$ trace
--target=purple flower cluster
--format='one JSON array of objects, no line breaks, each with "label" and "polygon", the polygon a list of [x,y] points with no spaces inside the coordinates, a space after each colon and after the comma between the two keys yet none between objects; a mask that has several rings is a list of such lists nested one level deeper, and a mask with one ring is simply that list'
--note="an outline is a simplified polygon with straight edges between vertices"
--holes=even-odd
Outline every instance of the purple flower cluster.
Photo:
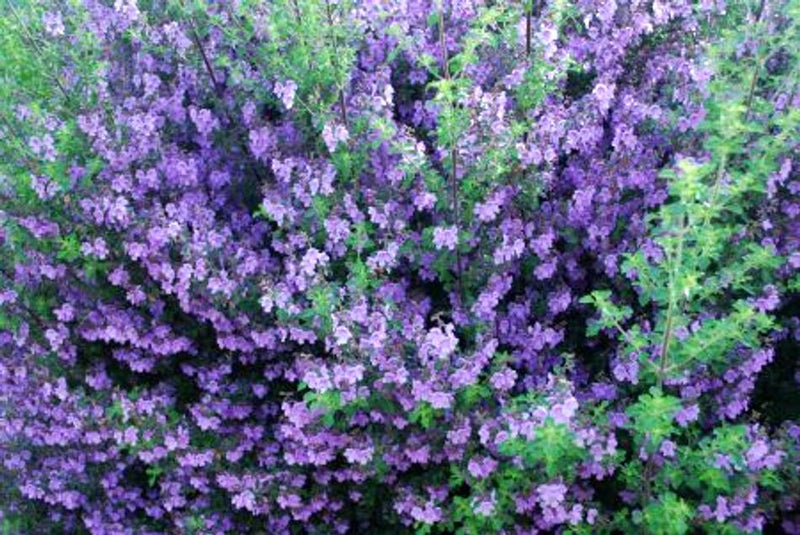
[{"label": "purple flower cluster", "polygon": [[[720,366],[688,366],[682,377],[669,379],[652,399],[667,407],[653,416],[640,407],[660,353],[636,341],[654,330],[656,312],[638,304],[635,273],[623,271],[624,258],[641,249],[654,265],[666,256],[648,233],[652,212],[672,198],[663,172],[684,156],[704,159],[706,100],[714,80],[703,55],[705,40],[741,10],[722,1],[590,2],[371,1],[337,2],[214,3],[203,14],[125,0],[88,0],[38,12],[29,30],[64,57],[53,77],[61,88],[49,101],[23,90],[0,134],[20,137],[13,155],[1,146],[21,185],[11,195],[0,178],[0,519],[30,517],[53,532],[126,533],[348,533],[417,530],[522,533],[632,529],[634,518],[652,520],[678,501],[694,526],[725,524],[727,531],[757,532],[769,525],[800,534],[800,432],[789,416],[777,418],[766,376],[798,405],[797,381],[773,377],[800,341],[797,300],[800,236],[800,178],[796,136],[787,140],[745,234],[729,240],[758,242],[787,259],[756,295],[742,295],[736,280],[721,281],[735,298],[781,325],[762,346],[733,345]],[[607,329],[596,339],[584,336],[591,311],[578,297],[604,288],[633,307],[624,345]],[[758,84],[756,114],[800,106],[798,92]],[[674,325],[674,344],[691,343],[698,331],[713,333],[721,314],[711,303],[696,325]],[[758,58],[758,45],[744,40],[738,55]],[[633,439],[640,421],[653,426],[647,437]],[[770,61],[797,59],[788,45]],[[78,69],[87,56],[96,58],[90,73]],[[788,23],[773,12],[775,32]]]}]

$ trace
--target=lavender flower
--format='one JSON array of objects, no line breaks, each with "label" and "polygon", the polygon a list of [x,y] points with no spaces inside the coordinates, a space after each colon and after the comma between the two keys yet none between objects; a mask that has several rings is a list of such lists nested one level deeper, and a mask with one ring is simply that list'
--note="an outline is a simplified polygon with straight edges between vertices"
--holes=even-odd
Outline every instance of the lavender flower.
[{"label": "lavender flower", "polygon": [[458,232],[456,227],[451,226],[449,227],[438,227],[433,230],[433,244],[438,249],[442,249],[455,250],[458,242]]},{"label": "lavender flower", "polygon": [[286,108],[290,109],[293,107],[297,86],[295,82],[291,80],[287,80],[284,82],[278,82],[275,86],[275,93],[281,100]]}]

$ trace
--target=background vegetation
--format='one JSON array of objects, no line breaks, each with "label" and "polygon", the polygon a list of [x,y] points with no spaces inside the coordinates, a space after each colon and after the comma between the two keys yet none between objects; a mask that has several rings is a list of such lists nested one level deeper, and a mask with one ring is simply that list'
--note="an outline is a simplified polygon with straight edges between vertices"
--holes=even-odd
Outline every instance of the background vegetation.
[{"label": "background vegetation", "polygon": [[800,231],[800,3],[796,0],[687,1],[255,0],[5,0],[0,11],[0,530],[4,533],[733,533],[800,532],[800,401],[798,378]]}]

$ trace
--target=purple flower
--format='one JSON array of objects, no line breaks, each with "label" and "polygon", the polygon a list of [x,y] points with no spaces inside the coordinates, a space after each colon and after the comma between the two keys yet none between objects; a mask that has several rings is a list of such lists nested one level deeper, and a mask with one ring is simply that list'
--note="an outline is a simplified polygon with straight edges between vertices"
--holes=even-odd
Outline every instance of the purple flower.
[{"label": "purple flower", "polygon": [[81,246],[81,252],[87,256],[93,256],[101,260],[105,260],[109,254],[108,246],[103,238],[97,238],[92,242],[84,242]]},{"label": "purple flower", "polygon": [[310,389],[320,393],[323,393],[333,388],[333,383],[331,379],[330,374],[327,368],[322,367],[317,369],[311,369],[304,374],[303,381],[307,384]]},{"label": "purple flower", "polygon": [[478,500],[474,503],[473,507],[473,511],[478,515],[486,517],[489,517],[493,515],[495,510],[495,501],[494,497],[486,497]]},{"label": "purple flower", "polygon": [[328,123],[323,127],[322,137],[330,154],[334,153],[337,147],[340,142],[346,142],[349,138],[349,134],[347,130],[343,125],[334,123]]},{"label": "purple flower", "polygon": [[255,500],[255,496],[251,490],[245,490],[234,495],[231,502],[236,509],[244,509],[250,511],[254,511],[256,504]]},{"label": "purple flower", "polygon": [[434,524],[442,520],[442,512],[441,508],[429,502],[427,502],[421,507],[417,505],[413,506],[410,512],[413,519],[424,524]]},{"label": "purple flower", "polygon": [[189,112],[191,118],[200,134],[205,137],[209,135],[216,127],[218,123],[209,109],[199,109],[192,107]]},{"label": "purple flower", "polygon": [[355,385],[363,379],[365,368],[361,363],[356,365],[335,365],[333,368],[333,380],[338,388],[342,388]]},{"label": "purple flower", "polygon": [[452,226],[448,227],[436,227],[433,232],[433,243],[436,249],[442,249],[455,250],[458,242],[458,232],[456,227]]},{"label": "purple flower", "polygon": [[692,405],[683,408],[675,415],[676,422],[682,427],[687,427],[689,423],[697,420],[699,416],[699,407],[696,405]]},{"label": "purple flower", "polygon": [[626,381],[634,384],[638,383],[639,366],[637,360],[630,360],[626,362],[618,359],[614,364],[612,370],[614,377],[621,382]]},{"label": "purple flower", "polygon": [[45,27],[45,31],[50,35],[54,37],[64,35],[65,29],[63,22],[62,16],[60,12],[51,12],[49,11],[44,13],[43,18],[43,22]]},{"label": "purple flower", "polygon": [[258,159],[265,162],[267,161],[267,152],[274,146],[274,140],[271,130],[267,127],[262,127],[262,128],[251,130],[249,134],[249,146],[254,156]]},{"label": "purple flower", "polygon": [[493,387],[499,391],[506,391],[512,389],[518,376],[518,374],[511,368],[506,367],[492,375],[490,381]]},{"label": "purple flower", "polygon": [[61,189],[55,181],[47,177],[35,175],[31,175],[31,185],[38,197],[42,200],[51,200]]},{"label": "purple flower", "polygon": [[608,84],[600,82],[594,88],[592,94],[596,101],[599,109],[603,113],[607,112],[611,105],[612,100],[614,99],[615,85],[613,84]]},{"label": "purple flower", "polygon": [[764,295],[761,297],[755,300],[755,308],[761,312],[764,313],[774,310],[780,305],[780,297],[775,286],[773,285],[769,285],[764,288]]},{"label": "purple flower", "polygon": [[[774,456],[768,455],[770,451],[769,444],[765,441],[760,439],[755,441],[745,454],[745,458],[749,468],[752,470],[759,470],[763,468],[771,468],[778,464]],[[781,456],[777,456],[779,460]]]},{"label": "purple flower", "polygon": [[543,508],[556,508],[562,505],[566,496],[567,488],[564,484],[559,483],[558,483],[540,485],[536,490],[539,502]]},{"label": "purple flower", "polygon": [[[11,290],[4,290],[0,292],[0,305],[16,302],[18,295],[17,291]],[[60,318],[62,317],[57,316],[60,321],[69,321]]]},{"label": "purple flower", "polygon": [[571,302],[571,294],[569,289],[564,289],[548,298],[548,307],[551,313],[556,314],[562,312],[568,308]]},{"label": "purple flower", "polygon": [[494,220],[500,212],[501,207],[505,201],[506,196],[504,191],[500,190],[489,197],[486,201],[482,202],[476,203],[474,209],[476,217],[482,222],[488,223]]},{"label": "purple flower", "polygon": [[471,475],[477,479],[484,479],[494,472],[498,465],[497,461],[489,457],[478,457],[470,459],[468,466],[468,470]]},{"label": "purple flower", "polygon": [[284,82],[278,82],[275,86],[275,94],[280,98],[287,109],[291,109],[293,106],[297,85],[293,80],[287,80]]},{"label": "purple flower", "polygon": [[430,455],[430,449],[428,445],[422,446],[415,449],[409,449],[405,451],[408,460],[414,463],[425,464],[429,463]]},{"label": "purple flower", "polygon": [[561,403],[554,403],[549,412],[550,416],[555,423],[569,423],[576,413],[579,405],[576,399],[571,396]]},{"label": "purple flower", "polygon": [[333,334],[336,344],[340,346],[346,345],[352,337],[350,330],[346,327],[342,325],[339,325],[334,329]]},{"label": "purple flower", "polygon": [[355,464],[366,465],[372,458],[374,452],[374,448],[370,446],[362,448],[347,448],[344,452],[345,457],[350,463]]},{"label": "purple flower", "polygon": [[458,341],[454,333],[454,326],[451,324],[447,324],[443,327],[434,327],[426,334],[424,342],[420,350],[420,356],[425,359],[429,358],[440,359],[445,359],[454,353],[457,347]]},{"label": "purple flower", "polygon": [[316,250],[318,249],[310,248],[304,255],[300,263],[301,272],[308,276],[313,276],[315,273],[318,266],[323,266],[328,263],[329,257],[326,253]]},{"label": "purple flower", "polygon": [[414,195],[413,200],[415,208],[419,211],[424,211],[433,209],[436,201],[436,196],[432,193],[425,191],[423,192],[419,192]]}]

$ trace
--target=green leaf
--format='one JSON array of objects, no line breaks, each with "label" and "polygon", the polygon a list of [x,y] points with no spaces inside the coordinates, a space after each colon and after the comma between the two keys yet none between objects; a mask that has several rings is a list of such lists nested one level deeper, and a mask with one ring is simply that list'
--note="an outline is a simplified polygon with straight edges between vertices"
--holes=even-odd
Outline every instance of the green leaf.
[{"label": "green leaf", "polygon": [[409,421],[413,423],[417,423],[423,427],[423,429],[428,429],[432,426],[436,413],[436,411],[430,403],[426,401],[422,401],[413,409],[409,415]]},{"label": "green leaf", "polygon": [[71,262],[75,260],[81,256],[80,247],[80,243],[78,239],[75,235],[70,234],[62,238],[59,245],[59,249],[57,254],[57,258],[62,261]]},{"label": "green leaf", "polygon": [[648,504],[644,510],[643,517],[643,522],[646,527],[648,533],[668,535],[682,535],[689,531],[689,521],[692,515],[692,511],[689,505],[682,499],[676,496],[674,493],[669,492],[659,496],[657,501]]},{"label": "green leaf", "polygon": [[631,426],[639,441],[645,441],[646,436],[650,439],[646,442],[651,451],[660,444],[663,439],[676,432],[674,417],[681,408],[680,400],[676,397],[664,395],[661,391],[653,386],[648,394],[641,395],[636,403],[626,410],[632,421]]},{"label": "green leaf", "polygon": [[155,486],[158,479],[164,472],[163,466],[158,465],[151,465],[146,468],[146,473],[148,481],[148,485],[151,487]]}]

